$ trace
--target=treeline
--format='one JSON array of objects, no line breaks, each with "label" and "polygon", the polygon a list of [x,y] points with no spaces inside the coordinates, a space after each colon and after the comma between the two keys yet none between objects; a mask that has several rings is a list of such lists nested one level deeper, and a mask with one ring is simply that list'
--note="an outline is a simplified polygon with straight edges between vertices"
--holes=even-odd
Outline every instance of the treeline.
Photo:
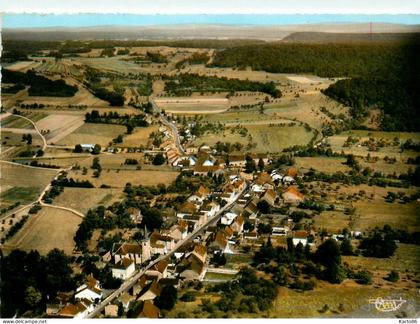
[{"label": "treeline", "polygon": [[5,87],[2,85],[1,89],[2,93],[16,94],[18,92],[24,89],[25,89],[25,87],[24,85],[19,83],[20,84],[12,85],[14,86]]},{"label": "treeline", "polygon": [[53,50],[60,51],[64,53],[83,53],[88,52],[92,49],[115,47],[151,47],[168,46],[186,48],[227,48],[245,45],[259,45],[266,44],[266,42],[259,40],[248,40],[240,39],[218,40],[203,39],[185,40],[179,40],[151,41],[143,40],[139,41],[131,40],[96,40],[88,41],[68,40],[64,42],[60,41],[43,41],[23,40],[7,39],[6,35],[2,42],[3,48],[3,52],[2,56],[9,52],[28,53],[34,53],[43,50]]},{"label": "treeline", "polygon": [[164,76],[165,84],[165,91],[166,91],[177,96],[181,96],[190,95],[194,92],[217,92],[226,91],[230,92],[241,91],[245,91],[260,92],[268,94],[276,98],[280,98],[282,94],[280,90],[278,90],[273,82],[269,82],[265,83],[246,80],[232,79],[224,77],[219,77],[201,76],[197,74],[182,73],[176,76]]},{"label": "treeline", "polygon": [[122,115],[115,111],[111,112],[106,112],[101,114],[96,110],[94,110],[89,113],[85,113],[85,123],[96,123],[113,124],[124,125],[128,126],[129,125],[133,127],[146,127],[150,124],[144,119],[144,115],[134,115],[126,114]]},{"label": "treeline", "polygon": [[176,69],[180,69],[184,67],[186,63],[187,64],[193,65],[202,64],[206,64],[209,60],[210,58],[208,54],[206,53],[195,53],[189,57],[182,60],[176,63],[175,67]]},{"label": "treeline", "polygon": [[381,121],[381,128],[386,131],[416,131],[420,130],[420,114],[417,108],[420,104],[420,88],[418,84],[412,84],[413,80],[407,79],[401,79],[397,77],[389,76],[378,77],[374,76],[340,80],[322,92],[332,98],[350,107],[350,115],[357,121],[361,122],[368,114],[368,108],[379,108],[383,113]]},{"label": "treeline", "polygon": [[63,97],[69,97],[74,96],[78,89],[77,86],[73,86],[66,84],[64,80],[58,80],[54,81],[39,75],[38,75],[32,70],[27,71],[26,73],[4,69],[2,69],[2,83],[11,83],[25,85],[29,85],[30,87],[27,93],[31,96],[40,96]]},{"label": "treeline", "polygon": [[105,88],[95,86],[90,88],[93,94],[100,99],[101,99],[108,102],[112,106],[122,106],[124,105],[125,97],[120,93],[115,91],[111,91]]},{"label": "treeline", "polygon": [[420,103],[420,68],[417,57],[420,48],[420,44],[403,42],[399,43],[353,44],[270,44],[258,46],[245,46],[227,49],[217,53],[212,65],[223,67],[235,67],[243,69],[249,66],[255,70],[263,70],[276,73],[311,73],[324,77],[347,77],[352,79],[341,80],[323,92],[340,102],[352,107],[350,112],[355,120],[360,123],[367,114],[369,108],[380,108],[383,112],[381,125],[384,130],[391,131],[401,130],[406,131],[418,131],[420,127],[420,114],[417,108]]},{"label": "treeline", "polygon": [[69,257],[64,254],[64,252],[54,249],[45,256],[40,256],[38,252],[32,251],[28,253],[20,250],[13,250],[8,256],[4,256],[0,259],[1,264],[0,268],[2,281],[1,298],[1,313],[3,318],[21,317],[24,313],[29,317],[38,317],[45,312],[46,304],[54,299],[58,292],[64,292],[76,289],[76,283],[72,275],[73,273],[70,265],[71,261]]}]

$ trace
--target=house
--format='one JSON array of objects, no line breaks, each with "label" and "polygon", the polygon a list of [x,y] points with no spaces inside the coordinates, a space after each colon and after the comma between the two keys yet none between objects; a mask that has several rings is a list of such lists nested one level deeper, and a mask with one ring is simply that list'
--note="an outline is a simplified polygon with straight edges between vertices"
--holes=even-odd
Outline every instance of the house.
[{"label": "house", "polygon": [[169,236],[165,235],[163,235],[155,230],[150,236],[149,241],[150,239],[151,254],[166,254],[170,251],[175,247],[175,242],[173,238]]},{"label": "house", "polygon": [[81,148],[82,148],[83,152],[92,152],[94,150],[95,144],[80,144]]},{"label": "house", "polygon": [[205,213],[207,218],[211,218],[215,216],[220,209],[220,205],[216,202],[212,201],[205,201],[202,206],[200,210],[201,212]]},{"label": "house", "polygon": [[220,172],[222,172],[223,167],[219,165],[215,165],[207,166],[198,164],[198,161],[197,163],[193,169],[193,174],[196,175],[206,175],[209,173],[217,174]]},{"label": "house", "polygon": [[223,230],[223,231],[225,234],[226,239],[230,239],[233,238],[234,234],[235,234],[232,228],[230,227],[232,226],[226,226]]},{"label": "house", "polygon": [[270,189],[268,189],[260,196],[260,200],[265,200],[269,205],[274,206],[276,202],[277,194],[274,190]]},{"label": "house", "polygon": [[138,316],[137,314],[137,318],[159,318],[160,314],[160,312],[159,308],[154,305],[152,301],[148,300],[145,300],[140,306]]},{"label": "house", "polygon": [[105,317],[118,317],[118,306],[114,304],[109,304],[105,306]]},{"label": "house", "polygon": [[289,231],[289,228],[287,227],[272,227],[272,235],[275,236],[286,236]]},{"label": "house", "polygon": [[255,219],[259,211],[257,206],[255,202],[251,201],[244,209],[244,215],[248,217],[250,219]]},{"label": "house", "polygon": [[168,263],[166,260],[162,260],[157,263],[158,264],[153,265],[150,269],[147,270],[145,274],[148,276],[152,276],[158,279],[156,280],[158,281],[163,278],[166,278],[168,274]]},{"label": "house", "polygon": [[139,295],[140,296],[136,299],[139,301],[153,300],[157,297],[160,296],[161,290],[161,288],[159,284],[154,280],[148,285],[147,285]]},{"label": "house", "polygon": [[295,179],[297,176],[298,172],[296,168],[290,167],[292,168],[289,168],[286,172],[285,176],[291,177]]},{"label": "house", "polygon": [[235,220],[230,226],[231,230],[236,234],[241,234],[243,230],[245,221],[243,216],[240,216],[235,219]]},{"label": "house", "polygon": [[297,231],[296,230],[293,234],[292,241],[293,241],[293,245],[297,245],[300,243],[302,243],[304,246],[308,244],[308,235],[307,231],[301,230]]},{"label": "house", "polygon": [[256,240],[258,239],[258,235],[257,231],[253,230],[255,231],[244,233],[243,238],[249,240]]},{"label": "house", "polygon": [[295,187],[291,186],[282,194],[282,197],[285,204],[297,205],[304,200],[304,197]]},{"label": "house", "polygon": [[58,314],[59,317],[66,318],[70,318],[79,319],[84,318],[89,314],[88,309],[83,303],[79,301],[74,304],[69,304],[62,308]]},{"label": "house", "polygon": [[135,264],[131,259],[123,257],[120,261],[118,261],[112,268],[112,277],[120,279],[125,280],[132,276],[134,274],[135,270]]},{"label": "house", "polygon": [[201,185],[197,191],[197,192],[192,195],[188,198],[188,201],[193,203],[197,205],[201,205],[211,192],[210,190]]},{"label": "house", "polygon": [[161,233],[164,235],[166,235],[171,237],[176,242],[186,238],[188,234],[188,225],[186,221],[185,220],[181,220],[177,223],[179,224],[175,224],[168,230]]},{"label": "house", "polygon": [[226,233],[223,231],[218,231],[215,236],[214,241],[209,245],[224,253],[228,253],[229,254],[233,253],[233,251],[227,238],[226,237]]},{"label": "house", "polygon": [[151,250],[149,242],[146,241],[141,244],[117,243],[113,243],[112,254],[114,258],[114,262],[117,263],[123,258],[127,258],[131,260],[136,264],[141,264],[146,261],[150,259],[151,255]]},{"label": "house", "polygon": [[118,298],[118,299],[121,303],[124,309],[124,311],[128,311],[131,301],[132,303],[135,299],[135,297],[126,292],[123,292]]},{"label": "house", "polygon": [[260,172],[254,182],[256,185],[260,186],[265,189],[274,189],[274,184],[272,181],[272,177],[266,172]]},{"label": "house", "polygon": [[239,216],[235,213],[231,212],[226,212],[221,218],[220,222],[224,225],[231,225],[236,217]]},{"label": "house", "polygon": [[94,278],[93,276],[89,275],[85,283],[76,289],[76,292],[74,297],[76,300],[80,300],[85,299],[92,301],[99,300],[101,300],[102,296],[102,289],[101,289],[99,281]]},{"label": "house", "polygon": [[186,201],[180,206],[177,213],[177,217],[179,218],[183,218],[188,215],[191,215],[198,211],[199,206],[194,203],[190,201]]},{"label": "house", "polygon": [[144,275],[139,278],[139,279],[134,285],[131,290],[132,295],[135,296],[136,296],[146,287],[147,283],[147,279],[145,275]]},{"label": "house", "polygon": [[178,289],[180,287],[181,281],[179,278],[161,278],[158,283],[163,287],[166,286],[173,286],[173,287]]},{"label": "house", "polygon": [[204,245],[196,244],[192,252],[187,254],[184,258],[177,266],[176,270],[179,274],[179,277],[184,280],[189,281],[197,280],[202,281],[204,278],[206,271],[206,266],[205,266],[207,254],[207,250]]},{"label": "house", "polygon": [[137,224],[141,224],[142,223],[143,217],[141,213],[140,209],[132,207],[128,207],[130,208],[127,208],[126,213],[128,213],[130,217],[130,218],[133,222],[133,223]]}]

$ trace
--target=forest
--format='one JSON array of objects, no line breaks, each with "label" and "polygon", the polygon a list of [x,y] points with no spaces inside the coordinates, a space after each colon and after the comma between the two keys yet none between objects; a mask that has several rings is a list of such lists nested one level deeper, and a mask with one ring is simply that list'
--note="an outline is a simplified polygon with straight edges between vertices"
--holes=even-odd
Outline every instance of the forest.
[{"label": "forest", "polygon": [[176,76],[164,76],[165,84],[165,91],[166,91],[177,96],[181,96],[190,95],[194,92],[217,92],[226,91],[230,92],[241,91],[247,91],[262,92],[270,95],[276,98],[280,98],[282,94],[276,87],[273,82],[268,82],[266,83],[235,79],[229,79],[225,77],[216,77],[202,76],[195,74],[182,73]]},{"label": "forest", "polygon": [[25,73],[21,72],[13,71],[6,69],[2,69],[2,83],[10,83],[30,86],[28,92],[30,96],[41,96],[64,97],[69,97],[74,96],[78,89],[77,86],[73,86],[66,84],[64,80],[59,80],[53,81],[49,79],[42,76],[36,74],[34,71],[30,70]]},{"label": "forest", "polygon": [[258,46],[241,46],[218,51],[211,66],[243,68],[250,67],[255,70],[262,70],[275,73],[312,73],[322,77],[345,77],[351,79],[341,80],[325,91],[327,95],[351,107],[352,116],[359,121],[365,116],[370,108],[378,108],[382,110],[383,114],[381,127],[385,130],[395,130],[416,131],[420,129],[420,118],[418,110],[420,87],[420,71],[417,55],[420,45],[416,43],[405,43],[390,42],[371,44],[367,43],[353,44],[269,44]]}]

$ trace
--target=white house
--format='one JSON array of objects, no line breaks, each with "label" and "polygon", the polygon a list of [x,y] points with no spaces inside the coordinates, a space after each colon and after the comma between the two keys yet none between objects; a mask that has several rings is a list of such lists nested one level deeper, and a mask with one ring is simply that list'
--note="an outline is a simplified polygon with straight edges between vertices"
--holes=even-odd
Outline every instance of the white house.
[{"label": "white house", "polygon": [[101,300],[102,296],[102,290],[100,286],[99,281],[97,280],[92,276],[88,276],[86,282],[82,285],[76,289],[76,292],[74,298],[77,300],[81,300],[86,299],[90,301],[94,301],[97,299]]},{"label": "white house", "polygon": [[231,225],[232,223],[238,215],[235,213],[231,212],[227,212],[226,214],[222,216],[221,220],[221,224],[226,225]]},{"label": "white house", "polygon": [[116,265],[112,267],[112,277],[120,279],[125,280],[132,276],[135,271],[135,264],[131,259],[127,258],[122,258]]},{"label": "white house", "polygon": [[298,230],[300,231],[296,231],[293,235],[292,242],[293,240],[293,245],[297,245],[300,243],[305,246],[306,245],[308,244],[308,234],[307,232],[303,230]]}]

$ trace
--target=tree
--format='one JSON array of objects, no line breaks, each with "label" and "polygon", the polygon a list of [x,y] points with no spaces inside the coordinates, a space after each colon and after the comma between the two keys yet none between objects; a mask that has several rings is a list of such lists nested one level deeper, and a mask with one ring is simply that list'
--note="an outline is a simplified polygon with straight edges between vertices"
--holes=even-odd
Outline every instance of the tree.
[{"label": "tree", "polygon": [[362,270],[356,274],[356,282],[360,284],[367,285],[372,284],[372,279],[373,281],[372,275],[373,274],[366,270]]},{"label": "tree", "polygon": [[341,262],[341,256],[340,249],[337,243],[334,239],[329,239],[325,241],[320,245],[315,253],[314,257],[316,261],[328,267],[334,264],[339,265]]},{"label": "tree", "polygon": [[154,302],[158,308],[166,310],[171,310],[174,306],[177,300],[177,289],[170,285],[166,285],[168,286],[164,286],[161,292],[160,296],[157,297]]},{"label": "tree", "polygon": [[353,248],[350,240],[348,239],[344,239],[341,244],[340,246],[340,250],[342,255],[354,255]]},{"label": "tree", "polygon": [[254,160],[250,155],[246,156],[245,172],[248,173],[252,173],[257,170],[256,165],[256,164]]},{"label": "tree", "polygon": [[44,155],[44,151],[42,149],[38,149],[40,150],[37,150],[36,155],[38,157],[42,157]]},{"label": "tree", "polygon": [[357,162],[354,155],[353,154],[349,154],[348,156],[347,154],[346,164],[351,167],[354,167],[357,163]]},{"label": "tree", "polygon": [[159,210],[155,208],[148,208],[150,209],[146,209],[142,210],[142,214],[144,215],[143,220],[143,225],[144,225],[150,230],[159,229],[161,228],[163,223],[163,219],[160,210]]},{"label": "tree", "polygon": [[32,135],[31,134],[27,134],[27,138],[26,136],[27,140],[27,144],[30,145],[32,144]]},{"label": "tree", "polygon": [[92,149],[92,154],[96,155],[100,154],[101,150],[101,146],[99,144],[95,144],[93,150]]},{"label": "tree", "polygon": [[265,200],[262,200],[257,203],[257,207],[262,214],[266,214],[270,213],[271,209],[271,207],[269,203]]},{"label": "tree", "polygon": [[391,282],[397,282],[399,279],[400,278],[398,272],[394,270],[392,270],[385,279]]},{"label": "tree", "polygon": [[40,303],[42,299],[42,295],[40,291],[32,286],[29,286],[25,291],[25,303],[32,309],[36,308]]},{"label": "tree", "polygon": [[261,157],[258,162],[258,167],[261,172],[263,170],[265,165],[263,160]]},{"label": "tree", "polygon": [[80,144],[76,144],[74,149],[73,152],[76,153],[82,153],[83,151],[82,146]]},{"label": "tree", "polygon": [[325,279],[329,281],[331,283],[338,284],[342,282],[346,277],[346,272],[344,268],[339,264],[333,263],[330,267],[326,269],[325,274]]},{"label": "tree", "polygon": [[162,153],[158,153],[154,158],[152,162],[153,165],[161,165],[165,163],[165,159]]},{"label": "tree", "polygon": [[134,130],[134,126],[133,125],[129,123],[129,124],[126,125],[127,130],[127,134],[132,134],[133,130]]}]

